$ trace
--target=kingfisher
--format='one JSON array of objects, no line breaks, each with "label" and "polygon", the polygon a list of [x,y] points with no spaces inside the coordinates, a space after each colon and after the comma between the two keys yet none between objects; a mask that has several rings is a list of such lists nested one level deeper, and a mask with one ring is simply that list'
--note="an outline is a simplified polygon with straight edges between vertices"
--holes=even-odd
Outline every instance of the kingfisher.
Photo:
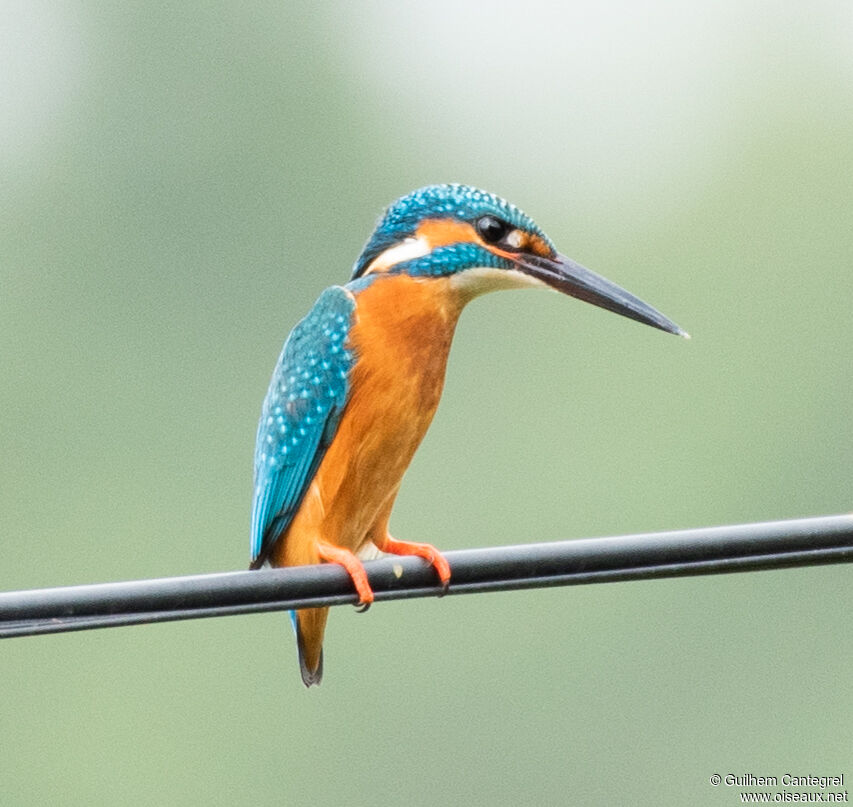
[{"label": "kingfisher", "polygon": [[[517,207],[492,194],[464,184],[438,184],[420,188],[390,204],[355,262],[350,281],[324,290],[308,314],[291,330],[277,362],[262,408],[255,446],[250,568],[291,566],[328,562],[342,565],[351,578],[361,606],[368,607],[374,596],[361,560],[383,553],[419,556],[431,565],[445,591],[450,583],[452,569],[433,545],[398,540],[389,533],[390,514],[404,474],[433,417],[441,395],[452,338],[461,311],[472,298],[494,290],[528,287],[549,288],[673,334],[687,336],[675,323],[622,288],[557,252],[550,238]],[[291,611],[302,679],[306,687],[320,683],[323,673],[323,638],[329,607]]]}]

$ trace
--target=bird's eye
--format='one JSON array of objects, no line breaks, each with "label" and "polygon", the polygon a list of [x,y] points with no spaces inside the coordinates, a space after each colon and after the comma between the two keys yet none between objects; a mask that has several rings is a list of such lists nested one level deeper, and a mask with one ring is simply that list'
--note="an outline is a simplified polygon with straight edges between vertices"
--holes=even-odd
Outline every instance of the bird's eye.
[{"label": "bird's eye", "polygon": [[476,228],[481,237],[488,243],[496,243],[502,240],[510,229],[510,225],[506,222],[493,216],[487,215],[480,218],[476,221]]}]

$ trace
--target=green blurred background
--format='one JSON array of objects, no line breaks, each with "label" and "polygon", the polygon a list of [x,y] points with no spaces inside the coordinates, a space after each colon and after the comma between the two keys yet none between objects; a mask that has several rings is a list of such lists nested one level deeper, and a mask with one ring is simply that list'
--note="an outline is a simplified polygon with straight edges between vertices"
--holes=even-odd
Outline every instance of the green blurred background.
[{"label": "green blurred background", "polygon": [[[852,506],[853,434],[850,415],[853,275],[853,14],[849,3],[481,3],[382,3],[4,3],[0,9],[0,532],[3,538],[0,590],[246,568],[254,433],[262,397],[283,339],[325,286],[343,281],[383,206],[422,183],[462,180],[502,194],[531,214],[565,252],[653,303],[694,335],[689,343],[544,291],[504,293],[476,301],[462,317],[440,412],[404,483],[391,525],[396,535],[451,549],[844,512]],[[3,805],[735,804],[736,789],[708,785],[710,774],[853,774],[851,570],[838,567],[414,601],[331,613],[323,686],[304,690],[287,620],[275,614],[12,640],[0,644],[0,785]]]}]

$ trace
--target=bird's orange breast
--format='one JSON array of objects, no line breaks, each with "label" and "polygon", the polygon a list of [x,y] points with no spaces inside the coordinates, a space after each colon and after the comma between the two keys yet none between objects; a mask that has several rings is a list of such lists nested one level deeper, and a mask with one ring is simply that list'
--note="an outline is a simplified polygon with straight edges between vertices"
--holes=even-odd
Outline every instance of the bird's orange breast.
[{"label": "bird's orange breast", "polygon": [[314,546],[317,539],[358,552],[368,540],[371,528],[387,516],[403,476],[435,413],[442,391],[449,349],[463,301],[446,278],[415,278],[405,275],[382,275],[356,294],[356,310],[347,345],[358,357],[351,373],[348,401],[335,436],[289,529],[274,551],[274,564],[294,565],[317,562]]}]

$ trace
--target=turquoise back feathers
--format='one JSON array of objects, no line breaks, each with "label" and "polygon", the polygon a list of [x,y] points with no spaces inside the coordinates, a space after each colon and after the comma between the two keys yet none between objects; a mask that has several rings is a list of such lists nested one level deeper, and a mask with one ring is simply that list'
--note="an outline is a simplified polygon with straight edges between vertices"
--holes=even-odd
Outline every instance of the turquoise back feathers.
[{"label": "turquoise back feathers", "polygon": [[251,557],[254,565],[263,560],[266,552],[288,526],[300,504],[321,460],[334,436],[347,399],[349,373],[356,359],[346,345],[355,304],[353,296],[342,287],[336,286],[325,290],[309,313],[291,332],[278,359],[263,406],[257,433],[255,456],[255,485],[251,522]]}]

